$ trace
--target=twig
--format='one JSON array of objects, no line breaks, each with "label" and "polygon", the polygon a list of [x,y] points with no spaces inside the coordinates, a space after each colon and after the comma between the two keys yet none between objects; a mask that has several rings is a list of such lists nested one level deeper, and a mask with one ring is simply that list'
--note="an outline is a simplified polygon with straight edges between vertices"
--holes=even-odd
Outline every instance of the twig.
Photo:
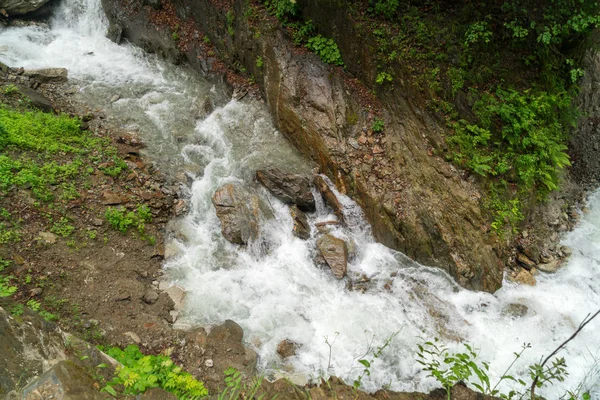
[{"label": "twig", "polygon": [[[580,333],[584,327],[600,314],[600,309],[590,317],[590,314],[587,315],[573,334],[561,344],[548,356],[544,359],[540,366],[540,369],[543,370],[544,365],[555,355]],[[531,400],[535,400],[535,391],[536,385],[539,379],[539,374],[537,374],[533,381],[530,390],[531,396]]]}]

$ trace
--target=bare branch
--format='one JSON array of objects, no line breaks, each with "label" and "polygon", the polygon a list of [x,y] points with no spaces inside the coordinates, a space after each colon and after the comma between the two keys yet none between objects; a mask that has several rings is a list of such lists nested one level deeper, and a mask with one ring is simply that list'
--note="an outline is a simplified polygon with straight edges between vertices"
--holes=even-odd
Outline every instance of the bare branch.
[{"label": "bare branch", "polygon": [[[544,365],[563,348],[581,332],[584,327],[600,314],[600,308],[597,312],[590,316],[590,314],[587,315],[573,334],[555,349],[550,355],[546,357],[540,365],[541,369],[543,370]],[[535,391],[536,385],[539,380],[539,375],[536,375],[532,383],[530,390],[531,396],[531,400],[535,400]]]}]

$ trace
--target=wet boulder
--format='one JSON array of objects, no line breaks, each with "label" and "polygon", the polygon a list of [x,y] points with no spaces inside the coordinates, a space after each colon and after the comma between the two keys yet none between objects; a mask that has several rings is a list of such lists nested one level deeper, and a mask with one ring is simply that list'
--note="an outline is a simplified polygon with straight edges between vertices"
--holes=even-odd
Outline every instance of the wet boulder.
[{"label": "wet boulder", "polygon": [[120,45],[122,38],[123,27],[119,24],[111,24],[108,29],[106,35],[107,38],[113,42]]},{"label": "wet boulder", "polygon": [[342,279],[346,274],[347,270],[348,252],[346,242],[329,234],[327,234],[319,239],[317,242],[317,247],[323,257],[337,279]]},{"label": "wet boulder", "polygon": [[276,351],[283,359],[288,358],[293,356],[296,355],[296,350],[298,346],[298,344],[290,340],[286,339],[278,343]]},{"label": "wet boulder", "polygon": [[293,234],[297,237],[301,239],[306,240],[310,238],[310,234],[311,230],[306,215],[294,204],[290,209],[290,213],[292,217],[294,223],[293,228]]},{"label": "wet boulder", "polygon": [[342,224],[344,223],[343,209],[342,205],[333,191],[329,186],[324,178],[320,175],[316,175],[313,180],[316,187],[321,194],[322,197],[326,204],[333,209],[334,213]]},{"label": "wet boulder", "polygon": [[3,9],[7,15],[12,16],[21,15],[29,13],[35,11],[39,9],[46,4],[50,0],[0,0],[0,9]]},{"label": "wet boulder", "polygon": [[261,210],[259,198],[239,184],[226,184],[217,190],[212,198],[212,202],[215,207],[217,216],[221,223],[221,230],[224,237],[231,242],[235,244],[244,245],[259,237],[259,227],[260,220],[263,214]]},{"label": "wet boulder", "polygon": [[315,210],[315,201],[311,191],[311,186],[308,178],[300,175],[287,173],[278,169],[271,169],[267,170],[258,170],[256,173],[257,180],[270,191],[273,195],[286,204],[296,204],[300,210],[311,212]]}]

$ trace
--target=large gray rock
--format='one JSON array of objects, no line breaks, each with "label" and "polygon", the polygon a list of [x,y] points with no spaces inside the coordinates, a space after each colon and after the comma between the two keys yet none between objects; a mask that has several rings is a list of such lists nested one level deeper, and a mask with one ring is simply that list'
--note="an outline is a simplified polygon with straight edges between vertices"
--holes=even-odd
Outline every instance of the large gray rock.
[{"label": "large gray rock", "polygon": [[68,79],[68,73],[67,69],[63,68],[45,68],[41,69],[24,70],[23,75],[28,77],[41,83],[56,82],[66,82]]},{"label": "large gray rock", "polygon": [[259,223],[263,214],[260,207],[260,201],[257,195],[251,193],[239,184],[226,184],[217,190],[213,196],[212,201],[215,207],[217,216],[221,222],[221,230],[224,237],[231,242],[235,244],[245,245],[250,241],[255,240],[259,234]]},{"label": "large gray rock", "polygon": [[[79,371],[79,367],[89,370],[94,370],[105,379],[111,379],[117,363],[93,346],[61,331],[56,324],[46,321],[37,313],[25,307],[21,309],[23,314],[15,318],[6,310],[19,309],[16,303],[7,302],[6,309],[0,307],[0,398],[19,399],[50,399],[86,399],[95,397],[88,397],[76,387],[69,388],[73,384],[78,385],[88,381],[84,378],[85,372]],[[109,367],[101,370],[94,368],[100,364],[105,364]],[[33,397],[35,393],[48,394],[43,396]],[[60,397],[60,395],[70,394],[71,397]],[[78,364],[73,369],[70,364]],[[28,381],[29,385],[22,389]],[[69,379],[69,376],[78,378]]]},{"label": "large gray rock", "polygon": [[50,0],[0,0],[0,9],[4,9],[9,16],[21,15],[35,11],[39,9],[46,4]]},{"label": "large gray rock", "polygon": [[286,204],[295,204],[300,209],[304,211],[315,211],[315,201],[311,191],[311,186],[308,178],[300,175],[287,173],[277,169],[271,169],[269,170],[258,170],[256,173],[257,180],[267,188],[273,195]]},{"label": "large gray rock", "polygon": [[21,395],[13,398],[24,400],[52,399],[57,400],[103,400],[107,398],[106,394],[101,394],[94,386],[95,382],[83,368],[69,361],[60,361],[49,370],[25,387],[20,394]]},{"label": "large gray rock", "polygon": [[27,87],[22,85],[17,85],[19,92],[23,95],[29,98],[31,105],[40,110],[48,113],[53,112],[54,108],[51,101],[48,98],[38,91]]},{"label": "large gray rock", "polygon": [[342,279],[346,274],[347,268],[348,252],[346,243],[341,239],[335,237],[329,234],[328,234],[317,240],[317,246],[321,254],[331,269],[334,275],[338,279]]}]

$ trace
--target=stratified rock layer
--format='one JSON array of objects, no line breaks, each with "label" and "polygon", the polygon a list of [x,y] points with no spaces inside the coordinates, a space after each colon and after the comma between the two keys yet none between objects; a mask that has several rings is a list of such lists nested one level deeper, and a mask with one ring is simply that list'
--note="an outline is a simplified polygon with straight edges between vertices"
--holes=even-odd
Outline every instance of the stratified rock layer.
[{"label": "stratified rock layer", "polygon": [[[457,170],[441,156],[445,148],[443,137],[446,127],[426,112],[427,97],[409,82],[394,82],[394,88],[377,87],[377,98],[368,99],[370,90],[341,70],[322,63],[315,54],[298,51],[285,37],[274,22],[267,18],[247,19],[248,3],[242,0],[234,0],[230,9],[209,0],[194,1],[173,0],[163,3],[163,11],[195,27],[209,38],[220,58],[231,65],[241,65],[257,80],[275,123],[300,152],[317,162],[323,174],[329,177],[341,193],[349,195],[361,205],[377,239],[383,244],[401,251],[423,264],[437,266],[447,271],[464,287],[492,292],[501,287],[505,246],[490,235],[486,217],[482,213],[479,202],[481,197],[477,184],[463,179]],[[200,40],[186,42],[185,53],[180,52],[170,38],[172,27],[152,25],[154,10],[134,2],[128,11],[118,0],[102,0],[110,21],[123,26],[123,36],[146,49],[176,60],[186,57],[192,67],[205,72],[210,71],[214,61],[203,47]],[[348,18],[347,9],[336,2],[297,1],[304,16],[315,21],[324,35],[334,38],[340,48],[348,70],[363,82],[375,82],[377,67],[370,49],[375,40],[370,32],[361,32]],[[372,132],[373,111],[381,114],[386,129],[379,133]],[[398,71],[406,70],[406,66],[396,65]],[[263,63],[255,62],[259,56]]]}]

